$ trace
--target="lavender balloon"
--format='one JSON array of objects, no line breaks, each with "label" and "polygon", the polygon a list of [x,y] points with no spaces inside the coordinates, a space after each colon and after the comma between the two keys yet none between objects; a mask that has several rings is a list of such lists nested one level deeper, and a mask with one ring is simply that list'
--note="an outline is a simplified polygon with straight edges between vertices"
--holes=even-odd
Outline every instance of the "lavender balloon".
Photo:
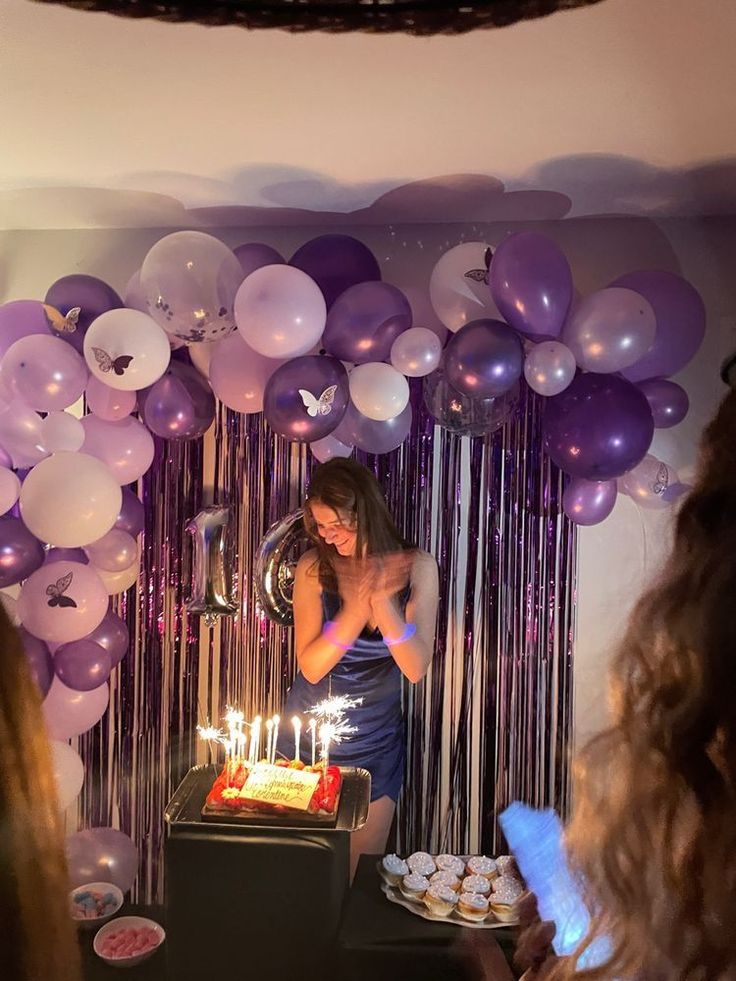
[{"label": "lavender balloon", "polygon": [[536,232],[521,232],[510,235],[499,245],[491,261],[489,279],[491,294],[503,317],[512,326],[533,340],[553,340],[559,335],[568,312],[573,294],[572,274],[565,255],[552,240]]},{"label": "lavender balloon", "polygon": [[620,476],[635,466],[644,458],[653,437],[654,429],[652,414],[645,396],[631,383],[615,375],[589,373],[578,375],[564,392],[546,401],[543,425],[545,445],[554,463],[571,476],[600,481]]},{"label": "lavender balloon", "polygon": [[412,312],[408,300],[395,286],[379,281],[356,284],[346,290],[335,300],[328,314],[322,341],[323,348],[334,357],[357,364],[388,360],[394,342],[400,334],[412,326]]},{"label": "lavender balloon", "polygon": [[163,438],[176,439],[192,439],[201,437],[210,427],[214,420],[216,408],[212,391],[200,374],[190,365],[172,359],[165,374],[149,390],[143,401],[143,417],[146,424],[153,433]]},{"label": "lavender balloon", "polygon": [[564,325],[562,340],[574,354],[577,364],[583,369],[600,373],[620,371],[641,359],[653,345],[657,327],[654,312],[650,304],[639,294],[631,290],[616,287],[600,290],[581,299]]},{"label": "lavender balloon", "polygon": [[88,376],[85,360],[67,344],[53,336],[33,335],[16,341],[7,351],[3,358],[0,372],[3,381],[14,396],[35,410],[44,411],[62,410],[77,401],[84,392]]},{"label": "lavender balloon", "polygon": [[286,362],[267,357],[254,351],[245,341],[238,330],[228,337],[214,345],[209,367],[209,375],[213,390],[222,403],[237,412],[246,413],[256,413],[263,411],[263,399],[267,381],[278,367]]},{"label": "lavender balloon", "polygon": [[[82,274],[72,274],[59,279],[51,286],[46,295],[45,303],[56,309],[66,317],[72,312],[67,325],[57,336],[73,346],[82,355],[84,337],[89,326],[100,315],[114,309],[122,308],[125,304],[115,290],[103,281],[93,276]],[[75,312],[78,307],[80,312]]]},{"label": "lavender balloon", "polygon": [[656,377],[667,377],[679,371],[694,357],[702,342],[705,332],[705,306],[697,290],[679,275],[659,270],[647,270],[626,274],[615,281],[612,286],[633,290],[645,298],[654,310],[657,326],[656,335],[652,347],[640,360],[623,371],[625,377],[635,382]]},{"label": "lavender balloon", "polygon": [[285,259],[273,247],[260,243],[249,243],[236,247],[233,251],[241,266],[244,278],[257,269],[267,265],[285,264]]},{"label": "lavender balloon", "polygon": [[598,481],[590,481],[579,478],[573,478],[563,492],[563,509],[567,515],[575,524],[583,526],[590,526],[598,524],[607,518],[614,508],[618,493],[616,480]]},{"label": "lavender balloon", "polygon": [[109,685],[105,683],[97,688],[86,692],[79,692],[65,685],[55,676],[43,704],[43,712],[48,734],[51,739],[68,740],[89,730],[103,717],[109,702]]},{"label": "lavender balloon", "polygon": [[408,377],[422,377],[434,371],[440,363],[442,352],[442,343],[437,334],[425,327],[412,327],[400,335],[392,345],[390,356],[392,366]]},{"label": "lavender balloon", "polygon": [[444,363],[448,381],[458,391],[471,397],[493,397],[501,395],[510,390],[521,376],[523,361],[523,348],[519,337],[507,324],[493,320],[477,320],[465,325],[451,337],[445,350]]},{"label": "lavender balloon", "polygon": [[337,458],[345,458],[351,456],[353,451],[353,446],[344,443],[336,437],[334,432],[321,439],[309,444],[310,450],[316,459],[320,462],[325,462],[330,459]]},{"label": "lavender balloon", "polygon": [[141,477],[151,466],[154,455],[154,444],[151,435],[144,425],[132,416],[113,422],[108,422],[93,415],[87,415],[81,420],[85,430],[85,441],[82,448],[82,453],[91,455],[104,463],[117,482],[121,485],[129,484]]},{"label": "lavender balloon", "polygon": [[656,428],[670,428],[680,423],[685,417],[689,409],[689,399],[686,391],[676,383],[665,379],[657,378],[641,382],[637,387],[643,392],[651,408]]},{"label": "lavender balloon", "polygon": [[113,883],[125,893],[131,888],[138,872],[138,850],[129,836],[118,830],[110,827],[98,827],[81,831],[67,837],[66,848],[70,887],[76,888],[86,883],[97,881]]},{"label": "lavender balloon", "polygon": [[139,555],[135,538],[122,529],[113,528],[100,539],[85,547],[86,554],[91,564],[95,567],[96,571],[120,572],[129,568]]},{"label": "lavender balloon", "polygon": [[44,698],[51,686],[54,675],[54,668],[53,661],[48,647],[45,643],[28,632],[22,625],[18,630],[32,676],[39,687]]},{"label": "lavender balloon", "polygon": [[145,524],[145,510],[142,502],[136,494],[128,488],[123,488],[121,509],[114,526],[127,532],[135,538],[143,531]]},{"label": "lavender balloon", "polygon": [[359,283],[381,280],[380,267],[372,252],[360,241],[350,236],[334,234],[317,237],[308,241],[294,253],[289,264],[300,269],[312,278],[318,285],[323,294],[328,310],[344,290]]},{"label": "lavender balloon", "polygon": [[111,655],[98,644],[88,639],[84,638],[59,646],[54,653],[54,668],[56,675],[67,687],[77,691],[90,691],[97,688],[108,680],[112,668]]},{"label": "lavender balloon", "polygon": [[98,627],[89,634],[85,639],[93,642],[103,648],[110,656],[112,668],[116,667],[128,651],[130,641],[128,628],[124,621],[117,615],[113,611],[109,610]]},{"label": "lavender balloon", "polygon": [[348,375],[340,360],[327,356],[304,356],[292,360],[281,366],[267,381],[264,397],[264,414],[272,429],[278,434],[298,442],[313,442],[326,436],[336,428],[344,415],[348,402]]},{"label": "lavender balloon", "polygon": [[11,345],[23,338],[35,335],[51,336],[50,317],[55,312],[46,310],[44,304],[36,300],[16,300],[0,305],[0,358],[2,358]]},{"label": "lavender balloon", "polygon": [[44,564],[45,553],[42,544],[28,529],[19,517],[5,516],[0,519],[0,589],[23,581]]},{"label": "lavender balloon", "polygon": [[576,364],[574,355],[564,344],[554,341],[546,341],[533,346],[527,355],[524,364],[524,374],[526,382],[532,390],[546,397],[557,395],[567,388],[575,376]]},{"label": "lavender balloon", "polygon": [[399,415],[389,420],[373,420],[361,414],[350,401],[348,405],[343,419],[333,435],[343,443],[353,445],[364,452],[379,454],[391,452],[403,443],[411,429],[413,414],[410,402]]}]

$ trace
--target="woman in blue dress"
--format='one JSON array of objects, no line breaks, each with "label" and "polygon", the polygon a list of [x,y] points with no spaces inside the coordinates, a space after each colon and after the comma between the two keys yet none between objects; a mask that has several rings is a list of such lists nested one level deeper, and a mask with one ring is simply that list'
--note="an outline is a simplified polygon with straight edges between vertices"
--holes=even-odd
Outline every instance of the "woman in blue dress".
[{"label": "woman in blue dress", "polygon": [[402,678],[416,684],[426,673],[433,654],[438,596],[437,565],[430,555],[406,544],[394,525],[377,480],[371,472],[351,459],[337,458],[315,469],[304,508],[305,527],[317,546],[302,557],[297,565],[294,593],[295,642],[298,673],[287,699],[285,716],[304,715],[316,703],[331,696],[348,695],[363,702],[347,712],[348,720],[358,731],[330,749],[330,760],[340,765],[365,767],[372,775],[371,801],[366,825],[351,837],[352,872],[361,853],[383,853],[403,780],[405,757],[405,736],[401,705]]}]

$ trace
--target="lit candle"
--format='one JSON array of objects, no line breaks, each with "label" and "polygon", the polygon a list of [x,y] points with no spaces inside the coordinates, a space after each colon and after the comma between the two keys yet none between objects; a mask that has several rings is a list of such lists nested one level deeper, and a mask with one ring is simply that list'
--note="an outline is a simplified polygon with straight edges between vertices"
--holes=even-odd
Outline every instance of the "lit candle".
[{"label": "lit candle", "polygon": [[271,763],[275,764],[276,759],[278,735],[279,731],[280,716],[277,713],[273,718],[273,735]]},{"label": "lit candle", "polygon": [[249,760],[254,765],[258,762],[260,751],[260,736],[261,718],[260,716],[256,716],[251,725],[251,734],[249,754]]},{"label": "lit candle", "polygon": [[329,765],[329,751],[330,743],[331,727],[329,724],[325,724],[320,727],[320,732],[319,732],[321,744],[321,757],[324,763],[325,770],[325,774]]},{"label": "lit candle", "polygon": [[311,733],[311,757],[312,761],[311,764],[313,768],[316,763],[316,721],[313,717],[309,723],[308,727]]},{"label": "lit candle", "polygon": [[300,761],[300,743],[301,727],[302,725],[301,720],[298,716],[294,716],[291,721],[294,729],[294,745],[295,743],[294,761]]},{"label": "lit candle", "polygon": [[266,759],[267,763],[271,763],[272,744],[273,736],[273,720],[269,718],[266,722],[267,738],[267,742]]}]

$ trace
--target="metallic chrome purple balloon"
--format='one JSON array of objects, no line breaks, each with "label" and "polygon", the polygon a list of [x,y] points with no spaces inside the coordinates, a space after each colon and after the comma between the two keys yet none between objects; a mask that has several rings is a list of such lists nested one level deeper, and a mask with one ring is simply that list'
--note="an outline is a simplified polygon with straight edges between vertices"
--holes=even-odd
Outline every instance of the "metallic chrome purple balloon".
[{"label": "metallic chrome purple balloon", "polygon": [[89,559],[82,548],[57,548],[55,547],[48,550],[45,555],[44,564],[61,561],[72,562],[77,562],[83,564],[89,564]]},{"label": "metallic chrome purple balloon", "polygon": [[98,687],[108,680],[112,667],[111,655],[101,646],[87,637],[79,640],[64,644],[57,648],[53,656],[55,674],[67,687],[77,691],[90,691]]},{"label": "metallic chrome purple balloon", "polygon": [[84,335],[92,322],[100,315],[114,309],[122,308],[125,304],[115,290],[103,281],[93,276],[82,274],[73,274],[61,278],[54,283],[47,292],[44,302],[53,307],[66,316],[71,309],[77,307],[81,308],[75,331],[68,333],[55,333],[55,335],[71,344],[79,353],[83,354]]},{"label": "metallic chrome purple balloon", "polygon": [[45,552],[41,543],[28,529],[19,517],[5,516],[0,519],[0,589],[23,581],[44,564]]},{"label": "metallic chrome purple balloon", "polygon": [[358,283],[381,280],[380,268],[374,255],[362,242],[350,236],[337,234],[330,234],[317,237],[308,241],[295,252],[289,264],[302,270],[316,282],[324,296],[328,309],[345,290]]},{"label": "metallic chrome purple balloon", "polygon": [[179,360],[172,360],[165,374],[147,390],[146,395],[141,399],[143,417],[147,427],[155,434],[166,439],[193,439],[202,436],[214,421],[216,407],[214,395],[204,379],[190,364]]},{"label": "metallic chrome purple balloon", "polygon": [[392,345],[399,335],[412,326],[412,311],[409,302],[400,290],[390,284],[379,281],[356,284],[343,292],[335,301],[329,311],[321,344],[329,355],[357,364],[389,360]]},{"label": "metallic chrome purple balloon", "polygon": [[578,375],[565,391],[545,401],[543,425],[545,446],[553,461],[565,472],[573,476],[596,481],[608,480],[622,475],[638,464],[646,454],[654,433],[653,417],[646,398],[635,385],[616,375],[589,373]]},{"label": "metallic chrome purple balloon", "polygon": [[577,525],[590,526],[600,523],[607,518],[614,508],[618,493],[616,480],[596,481],[590,481],[580,478],[573,478],[563,492],[563,508],[568,517]]},{"label": "metallic chrome purple balloon", "polygon": [[350,401],[339,426],[333,434],[336,438],[365,452],[376,454],[388,453],[401,445],[410,432],[413,414],[410,402],[396,418],[383,421],[372,420],[360,413]]},{"label": "metallic chrome purple balloon", "polygon": [[84,639],[94,642],[105,650],[110,656],[112,668],[116,667],[128,651],[130,640],[128,628],[124,621],[110,609],[97,628]]},{"label": "metallic chrome purple balloon", "polygon": [[143,504],[136,494],[125,486],[122,490],[122,501],[121,510],[115,523],[114,527],[125,530],[135,538],[143,531],[145,522],[145,513]]},{"label": "metallic chrome purple balloon", "polygon": [[660,270],[645,270],[625,274],[610,285],[632,290],[643,296],[653,308],[657,323],[657,330],[652,347],[638,362],[622,371],[623,375],[630,380],[636,382],[657,377],[667,377],[681,370],[694,356],[698,350],[705,334],[706,317],[704,303],[698,291],[688,282],[678,275]]},{"label": "metallic chrome purple balloon", "polygon": [[572,274],[566,258],[557,245],[546,236],[535,232],[519,232],[511,235],[498,246],[492,258],[489,273],[489,283],[492,296],[504,319],[513,327],[533,340],[553,340],[557,338],[566,319],[573,295]]},{"label": "metallic chrome purple balloon", "polygon": [[348,375],[341,361],[328,356],[304,356],[287,361],[268,380],[264,395],[264,415],[272,429],[280,435],[297,442],[312,442],[327,435],[336,428],[345,413],[349,396]]},{"label": "metallic chrome purple balloon", "polygon": [[21,626],[18,630],[29,666],[31,674],[40,689],[43,696],[49,691],[54,675],[53,659],[47,645],[42,641],[31,634]]},{"label": "metallic chrome purple balloon", "polygon": [[245,277],[257,269],[267,265],[280,264],[285,264],[285,259],[273,247],[260,243],[246,243],[232,250],[239,261]]},{"label": "metallic chrome purple balloon", "polygon": [[687,393],[680,385],[667,379],[657,378],[641,382],[637,386],[645,395],[652,411],[655,428],[670,428],[681,422],[685,417],[689,409],[689,399]]},{"label": "metallic chrome purple balloon", "polygon": [[523,369],[523,346],[517,333],[506,324],[495,320],[478,320],[467,324],[451,336],[444,353],[444,366],[448,381],[458,391],[471,397],[496,397],[510,390],[520,377]]}]

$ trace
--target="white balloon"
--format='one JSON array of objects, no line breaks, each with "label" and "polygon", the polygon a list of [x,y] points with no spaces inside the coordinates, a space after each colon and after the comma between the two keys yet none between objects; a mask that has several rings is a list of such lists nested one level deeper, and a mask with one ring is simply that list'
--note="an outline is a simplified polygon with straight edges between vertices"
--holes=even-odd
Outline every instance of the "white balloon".
[{"label": "white balloon", "polygon": [[4,467],[0,467],[0,515],[6,514],[11,509],[18,499],[21,485],[20,480],[14,472]]},{"label": "white balloon", "polygon": [[670,506],[671,501],[667,495],[668,488],[677,482],[677,475],[668,465],[651,454],[647,454],[639,464],[619,479],[620,488],[641,507],[652,510],[664,509]]},{"label": "white balloon", "polygon": [[489,245],[484,242],[471,242],[458,245],[446,252],[436,264],[431,275],[429,288],[431,303],[438,317],[449,330],[456,332],[467,323],[480,319],[503,319],[491,296],[487,280],[487,267]]},{"label": "white balloon", "polygon": [[524,364],[524,373],[527,383],[532,390],[547,397],[553,396],[562,392],[571,384],[576,372],[576,362],[573,353],[562,343],[555,341],[547,341],[531,345],[527,352]]},{"label": "white balloon", "polygon": [[65,685],[55,676],[43,704],[43,711],[48,733],[51,739],[62,740],[70,739],[87,731],[95,725],[103,716],[109,703],[109,686],[107,682],[97,688],[84,692],[72,690]]},{"label": "white balloon", "polygon": [[78,752],[71,747],[68,743],[57,740],[51,740],[52,763],[57,789],[57,795],[61,811],[65,811],[77,798],[82,788],[84,780],[84,765]]},{"label": "white balloon", "polygon": [[280,264],[261,267],[246,277],[237,292],[234,308],[237,326],[247,344],[259,354],[276,359],[289,359],[304,355],[319,341],[325,327],[327,311],[324,296],[314,280],[301,270],[287,265]]},{"label": "white balloon", "polygon": [[217,345],[220,342],[200,342],[187,345],[188,354],[193,365],[205,378],[209,379],[210,362]]},{"label": "white balloon", "polygon": [[350,398],[356,409],[365,416],[373,420],[384,421],[397,417],[408,404],[410,394],[408,382],[404,376],[393,367],[381,362],[371,362],[361,365],[357,365],[349,375]]},{"label": "white balloon", "polygon": [[349,457],[353,451],[353,447],[344,443],[331,434],[319,440],[310,443],[310,449],[316,459],[322,462],[338,457]]},{"label": "white balloon", "polygon": [[20,505],[23,520],[31,532],[42,541],[61,547],[80,547],[98,540],[114,525],[122,505],[122,491],[115,478],[101,461],[85,453],[60,452],[38,463],[26,477],[21,488]]},{"label": "white balloon", "polygon": [[126,569],[116,572],[110,571],[94,566],[94,570],[102,581],[109,595],[116,595],[126,591],[133,586],[137,582],[140,570],[140,549],[138,549],[138,554],[134,562]]},{"label": "white balloon", "polygon": [[408,329],[398,336],[392,346],[390,355],[391,365],[407,377],[423,377],[436,369],[440,361],[442,350],[442,344],[438,336],[432,331],[424,327],[419,326]]},{"label": "white balloon", "polygon": [[115,309],[100,315],[89,327],[84,337],[84,355],[91,373],[108,387],[126,391],[140,390],[151,385],[163,375],[170,361],[171,351],[167,335],[151,317],[137,310]]},{"label": "white balloon", "polygon": [[85,439],[84,429],[80,421],[68,412],[62,411],[56,411],[48,414],[41,424],[41,446],[50,453],[61,451],[76,451],[80,449]]}]

